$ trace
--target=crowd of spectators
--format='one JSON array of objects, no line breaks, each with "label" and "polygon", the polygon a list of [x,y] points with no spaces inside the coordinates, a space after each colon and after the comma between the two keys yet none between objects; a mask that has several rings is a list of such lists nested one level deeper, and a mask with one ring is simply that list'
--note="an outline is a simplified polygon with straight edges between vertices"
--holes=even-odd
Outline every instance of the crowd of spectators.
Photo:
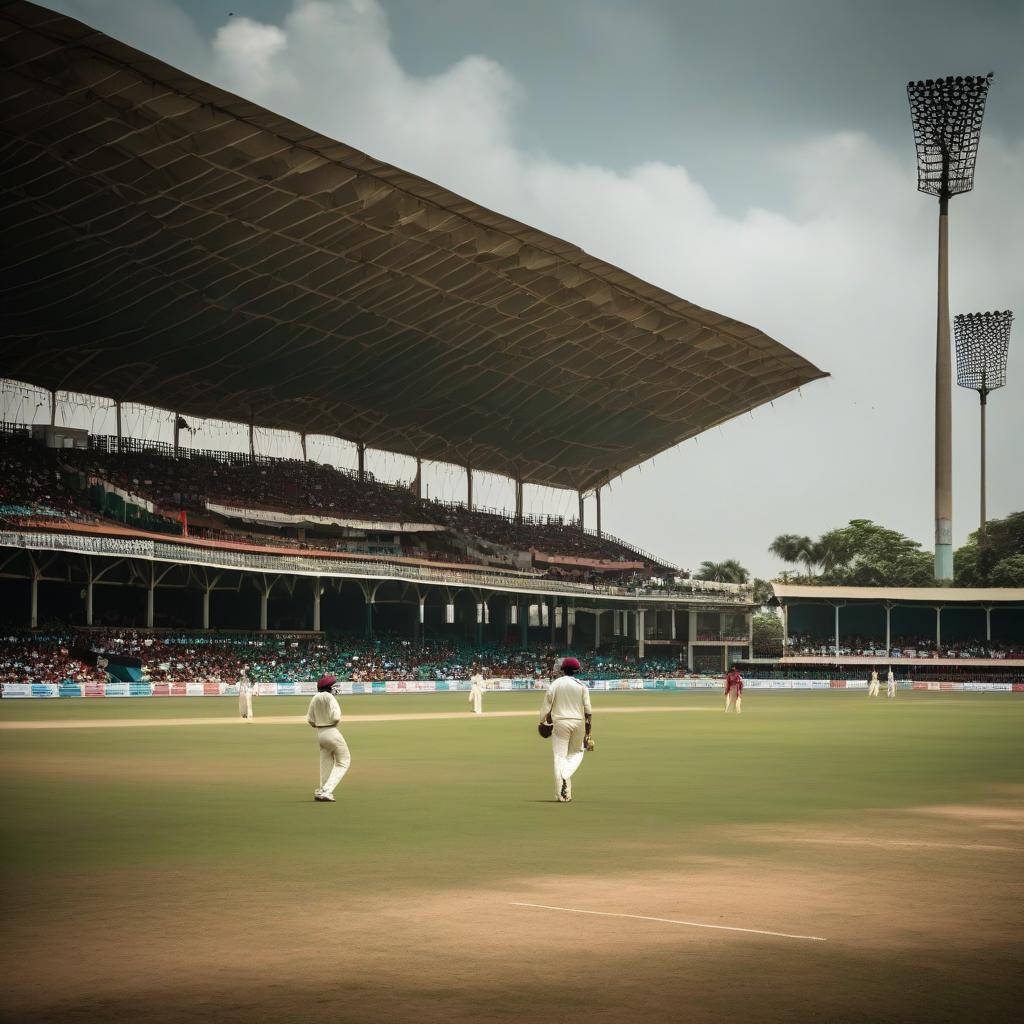
[{"label": "crowd of spectators", "polygon": [[[70,470],[84,483],[92,478],[155,505],[170,529],[179,530],[179,513],[210,518],[209,503],[230,508],[281,512],[380,523],[421,524],[446,528],[423,548],[425,533],[413,542],[416,552],[438,550],[453,558],[467,560],[466,548],[487,551],[486,563],[511,567],[538,554],[591,559],[607,563],[607,568],[561,565],[548,570],[567,579],[603,581],[637,571],[633,567],[616,574],[614,565],[643,562],[656,570],[654,562],[615,539],[584,532],[577,522],[554,516],[515,516],[418,498],[409,487],[381,483],[368,474],[361,481],[357,474],[315,462],[202,454],[183,450],[180,458],[158,449],[115,452],[108,443],[85,449],[49,449],[18,432],[0,435],[0,507],[9,506],[8,520],[58,514],[91,517],[96,513],[87,491],[70,489],[64,481]],[[225,517],[216,528],[205,525],[193,530],[212,539],[255,538],[291,547],[330,547],[332,543],[309,530],[301,541],[272,530],[236,529]]]},{"label": "crowd of spectators", "polygon": [[[972,640],[944,640],[938,646],[934,637],[900,636],[891,639],[890,648],[886,649],[884,637],[848,636],[841,635],[838,652],[840,656],[850,657],[907,658],[988,658],[993,659],[1024,658],[1024,642]],[[801,633],[789,635],[784,650],[784,656],[836,656],[835,638]]]},{"label": "crowd of spectators", "polygon": [[0,521],[11,522],[26,518],[38,518],[64,520],[81,518],[85,511],[80,505],[74,493],[66,486],[58,464],[45,449],[24,436],[6,435],[0,444]]},{"label": "crowd of spectators", "polygon": [[[46,682],[103,680],[106,674],[81,662],[71,652],[86,648],[103,654],[111,661],[139,659],[144,681],[236,682],[244,670],[254,682],[314,679],[329,672],[346,681],[461,680],[479,670],[487,679],[511,678],[547,681],[563,652],[547,647],[524,650],[500,647],[479,650],[441,642],[416,643],[399,639],[368,641],[354,638],[283,634],[164,632],[128,629],[52,630],[42,636],[24,632],[0,636],[0,682]],[[628,654],[581,654],[583,677],[595,680],[615,678],[663,678],[687,673],[686,667],[672,657],[652,657],[641,660]]]},{"label": "crowd of spectators", "polygon": [[84,663],[72,654],[71,633],[55,633],[50,635],[17,634],[0,637],[0,683],[59,683],[66,680],[78,682],[102,681],[106,680],[106,673]]}]

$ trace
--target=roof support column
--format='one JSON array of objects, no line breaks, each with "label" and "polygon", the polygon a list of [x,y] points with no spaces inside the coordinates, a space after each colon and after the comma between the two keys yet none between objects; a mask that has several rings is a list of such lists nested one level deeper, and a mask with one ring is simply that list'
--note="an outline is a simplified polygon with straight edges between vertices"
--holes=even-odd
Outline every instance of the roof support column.
[{"label": "roof support column", "polygon": [[835,634],[835,656],[838,660],[839,655],[840,633],[840,617],[839,604],[835,604],[834,608]]},{"label": "roof support column", "polygon": [[889,657],[891,652],[891,616],[892,604],[887,603],[885,607],[886,615],[886,656]]},{"label": "roof support column", "polygon": [[596,535],[598,539],[602,539],[602,521],[601,498],[601,487],[599,486],[595,488],[596,512]]},{"label": "roof support column", "polygon": [[645,609],[638,609],[636,613],[636,628],[638,644],[638,658],[642,660],[645,656],[645,634],[646,630],[645,617]]},{"label": "roof support column", "polygon": [[585,533],[585,523],[584,512],[585,514],[584,498],[582,490],[578,492],[579,524],[580,533]]},{"label": "roof support column", "polygon": [[941,656],[941,617],[942,605],[935,607],[936,613],[936,656]]},{"label": "roof support column", "polygon": [[150,629],[154,628],[155,618],[155,592],[156,586],[155,569],[151,563],[149,579],[147,583],[146,606],[146,628]]},{"label": "roof support column", "polygon": [[41,571],[33,559],[31,565],[30,588],[30,629],[36,629],[38,625],[38,585],[41,575]]},{"label": "roof support column", "polygon": [[300,439],[302,458],[304,462],[308,461],[307,446],[307,436],[305,432],[300,433]]},{"label": "roof support column", "polygon": [[361,483],[365,482],[365,456],[366,446],[361,442],[357,444],[358,470],[358,478]]},{"label": "roof support column", "polygon": [[250,417],[248,433],[249,439],[249,450],[251,459],[255,459],[254,427],[254,414],[251,413]]},{"label": "roof support column", "polygon": [[521,478],[517,478],[515,482],[515,518],[517,522],[521,523],[523,518],[523,483]]},{"label": "roof support column", "polygon": [[117,449],[117,453],[120,454],[122,450],[122,409],[120,400],[115,400],[115,407],[116,429]]},{"label": "roof support column", "polygon": [[530,604],[520,602],[518,610],[518,615],[520,631],[520,645],[521,649],[526,650],[529,645],[529,624]]},{"label": "roof support column", "polygon": [[991,643],[991,606],[986,606],[985,610],[986,614],[986,641]]},{"label": "roof support column", "polygon": [[416,459],[416,472],[414,480],[414,493],[418,499],[422,499],[423,495],[422,490],[422,461],[418,456]]},{"label": "roof support column", "polygon": [[202,630],[209,630],[210,626],[210,587],[205,587],[202,594]]},{"label": "roof support column", "polygon": [[57,390],[50,390],[50,425],[55,427],[57,404]]},{"label": "roof support column", "polygon": [[468,463],[466,467],[467,483],[467,510],[473,511],[473,475],[471,466]]},{"label": "roof support column", "polygon": [[182,418],[178,412],[174,412],[173,441],[173,445],[174,457],[177,458],[179,454],[180,425]]},{"label": "roof support column", "polygon": [[321,597],[323,588],[319,577],[313,578],[313,629],[316,633],[321,631]]},{"label": "roof support column", "polygon": [[599,650],[601,641],[601,621],[602,613],[601,609],[596,609],[594,613],[594,651],[597,652]]}]

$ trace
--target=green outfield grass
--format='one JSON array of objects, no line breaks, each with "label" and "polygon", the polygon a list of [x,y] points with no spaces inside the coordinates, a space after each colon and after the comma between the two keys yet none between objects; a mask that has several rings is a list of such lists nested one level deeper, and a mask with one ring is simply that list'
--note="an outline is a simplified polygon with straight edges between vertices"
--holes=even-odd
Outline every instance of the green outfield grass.
[{"label": "green outfield grass", "polygon": [[[307,1020],[563,1020],[580,1012],[602,1019],[705,1020],[1010,1020],[1021,990],[1020,868],[1024,860],[1024,699],[1006,695],[901,694],[894,703],[850,693],[748,693],[742,718],[724,715],[718,694],[595,693],[597,752],[584,760],[570,805],[553,803],[549,744],[537,737],[532,717],[359,721],[361,715],[465,712],[465,694],[342,698],[353,765],[332,806],[312,802],[318,762],[313,735],[303,724],[260,723],[259,718],[304,713],[305,698],[257,698],[255,723],[239,723],[235,699],[6,701],[0,704],[0,722],[225,717],[222,724],[0,730],[0,812],[6,916],[4,1020]],[[821,944],[509,906],[514,901],[827,937]],[[486,710],[535,710],[540,694],[490,694]],[[53,950],[60,950],[61,985],[46,984]],[[22,964],[18,952],[47,951],[38,963]],[[643,711],[601,716],[615,706]]]}]

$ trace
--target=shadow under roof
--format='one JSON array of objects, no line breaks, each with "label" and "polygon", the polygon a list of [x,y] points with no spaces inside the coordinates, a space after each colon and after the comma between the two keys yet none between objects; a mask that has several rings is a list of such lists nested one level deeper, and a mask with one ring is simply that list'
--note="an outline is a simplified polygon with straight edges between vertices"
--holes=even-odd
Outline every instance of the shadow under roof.
[{"label": "shadow under roof", "polygon": [[63,15],[20,1],[0,4],[3,89],[0,99],[0,206],[3,375],[43,387],[96,394],[198,415],[342,437],[378,449],[463,465],[552,486],[587,490],[680,442],[826,374],[753,327],[685,301],[550,235],[524,225],[186,74]]}]

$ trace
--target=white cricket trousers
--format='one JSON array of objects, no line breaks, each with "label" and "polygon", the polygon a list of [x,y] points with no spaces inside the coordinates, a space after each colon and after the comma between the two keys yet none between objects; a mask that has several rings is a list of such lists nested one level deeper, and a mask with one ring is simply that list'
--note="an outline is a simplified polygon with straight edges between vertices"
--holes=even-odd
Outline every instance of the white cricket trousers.
[{"label": "white cricket trousers", "polygon": [[251,689],[249,692],[239,692],[239,709],[241,717],[251,719],[253,718],[252,697]]},{"label": "white cricket trousers", "polygon": [[317,737],[320,750],[320,792],[327,796],[331,795],[350,767],[351,757],[345,739],[336,727],[323,727],[317,729]]},{"label": "white cricket trousers", "polygon": [[482,693],[471,693],[472,709],[474,714],[482,714]]},{"label": "white cricket trousers", "polygon": [[869,681],[869,685],[868,694],[869,697],[879,697],[879,687],[880,685],[878,681]]},{"label": "white cricket trousers", "polygon": [[584,755],[583,745],[585,736],[585,724],[583,719],[558,719],[553,722],[552,745],[554,764],[554,775],[556,798],[560,799],[563,778],[567,783],[568,796],[571,796],[571,778],[582,762]]},{"label": "white cricket trousers", "polygon": [[896,686],[895,682],[887,683],[887,698],[895,698],[896,694]]}]

